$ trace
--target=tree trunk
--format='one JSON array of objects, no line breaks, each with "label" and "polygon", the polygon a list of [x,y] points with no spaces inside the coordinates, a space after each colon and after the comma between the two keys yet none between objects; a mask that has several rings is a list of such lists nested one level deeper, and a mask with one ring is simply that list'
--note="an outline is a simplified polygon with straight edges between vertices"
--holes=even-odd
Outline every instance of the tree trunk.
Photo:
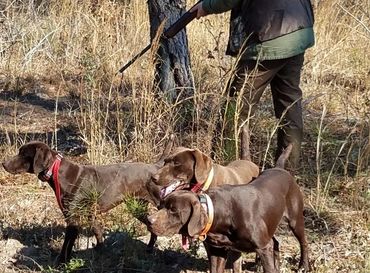
[{"label": "tree trunk", "polygon": [[[178,33],[175,37],[161,40],[156,57],[155,85],[166,95],[168,99],[172,102],[180,95],[180,98],[185,98],[193,95],[194,85],[192,77],[188,46],[188,42],[185,29]],[[166,20],[164,30],[165,30],[177,20],[180,16],[186,12],[186,0],[148,0],[148,4],[150,23],[150,30],[151,40],[153,40],[157,33],[157,31],[163,21]]]}]

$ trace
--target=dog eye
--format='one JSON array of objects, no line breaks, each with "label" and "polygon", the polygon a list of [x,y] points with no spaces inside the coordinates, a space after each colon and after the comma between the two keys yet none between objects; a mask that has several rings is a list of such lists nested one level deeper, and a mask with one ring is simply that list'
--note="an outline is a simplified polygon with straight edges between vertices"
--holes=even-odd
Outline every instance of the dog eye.
[{"label": "dog eye", "polygon": [[176,167],[181,166],[181,163],[180,162],[175,160],[174,162],[173,160],[173,165]]},{"label": "dog eye", "polygon": [[176,213],[177,211],[176,207],[172,207],[174,206],[170,207],[169,211],[172,213]]}]

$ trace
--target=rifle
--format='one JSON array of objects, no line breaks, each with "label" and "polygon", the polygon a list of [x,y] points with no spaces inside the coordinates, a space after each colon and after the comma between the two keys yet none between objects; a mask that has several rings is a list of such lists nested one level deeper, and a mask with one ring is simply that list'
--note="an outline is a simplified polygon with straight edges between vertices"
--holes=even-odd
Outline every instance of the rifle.
[{"label": "rifle", "polygon": [[[190,10],[203,0],[200,0],[191,8],[184,14],[172,25],[166,30],[164,31],[163,36],[164,39],[169,39],[173,37],[189,23],[196,17],[197,13],[197,11],[190,12]],[[151,48],[152,44],[153,43],[150,43],[141,51],[130,60],[130,61],[120,68],[118,72],[121,73],[125,70],[131,65],[139,58],[143,55]]]}]

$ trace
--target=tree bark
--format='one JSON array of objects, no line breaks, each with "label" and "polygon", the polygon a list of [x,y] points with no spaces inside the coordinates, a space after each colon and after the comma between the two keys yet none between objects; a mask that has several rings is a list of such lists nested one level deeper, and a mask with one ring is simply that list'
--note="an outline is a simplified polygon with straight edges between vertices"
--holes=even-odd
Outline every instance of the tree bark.
[{"label": "tree bark", "polygon": [[[184,29],[179,32],[175,37],[168,39],[162,39],[157,52],[156,59],[155,84],[166,96],[173,103],[180,94],[180,98],[186,98],[193,95],[194,85],[192,77],[186,30]],[[168,29],[172,24],[186,12],[186,0],[148,0],[148,5],[150,24],[150,31],[151,41],[155,38],[158,29],[163,21],[166,20],[165,23],[164,30]]]}]

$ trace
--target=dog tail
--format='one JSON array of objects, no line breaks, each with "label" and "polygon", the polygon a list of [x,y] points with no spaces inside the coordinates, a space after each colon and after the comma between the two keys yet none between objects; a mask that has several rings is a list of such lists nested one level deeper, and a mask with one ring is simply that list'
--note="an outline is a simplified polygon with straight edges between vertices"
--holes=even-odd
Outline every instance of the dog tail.
[{"label": "dog tail", "polygon": [[276,167],[284,169],[285,167],[286,160],[287,160],[291,152],[293,145],[291,142],[284,150],[279,157],[276,163]]},{"label": "dog tail", "polygon": [[241,159],[244,160],[251,160],[250,145],[249,147],[250,140],[248,128],[249,127],[245,124],[242,128],[241,143]]},{"label": "dog tail", "polygon": [[175,135],[173,134],[172,133],[169,137],[168,141],[167,142],[164,150],[159,160],[157,161],[160,162],[164,160],[164,159],[170,155],[174,142]]}]

